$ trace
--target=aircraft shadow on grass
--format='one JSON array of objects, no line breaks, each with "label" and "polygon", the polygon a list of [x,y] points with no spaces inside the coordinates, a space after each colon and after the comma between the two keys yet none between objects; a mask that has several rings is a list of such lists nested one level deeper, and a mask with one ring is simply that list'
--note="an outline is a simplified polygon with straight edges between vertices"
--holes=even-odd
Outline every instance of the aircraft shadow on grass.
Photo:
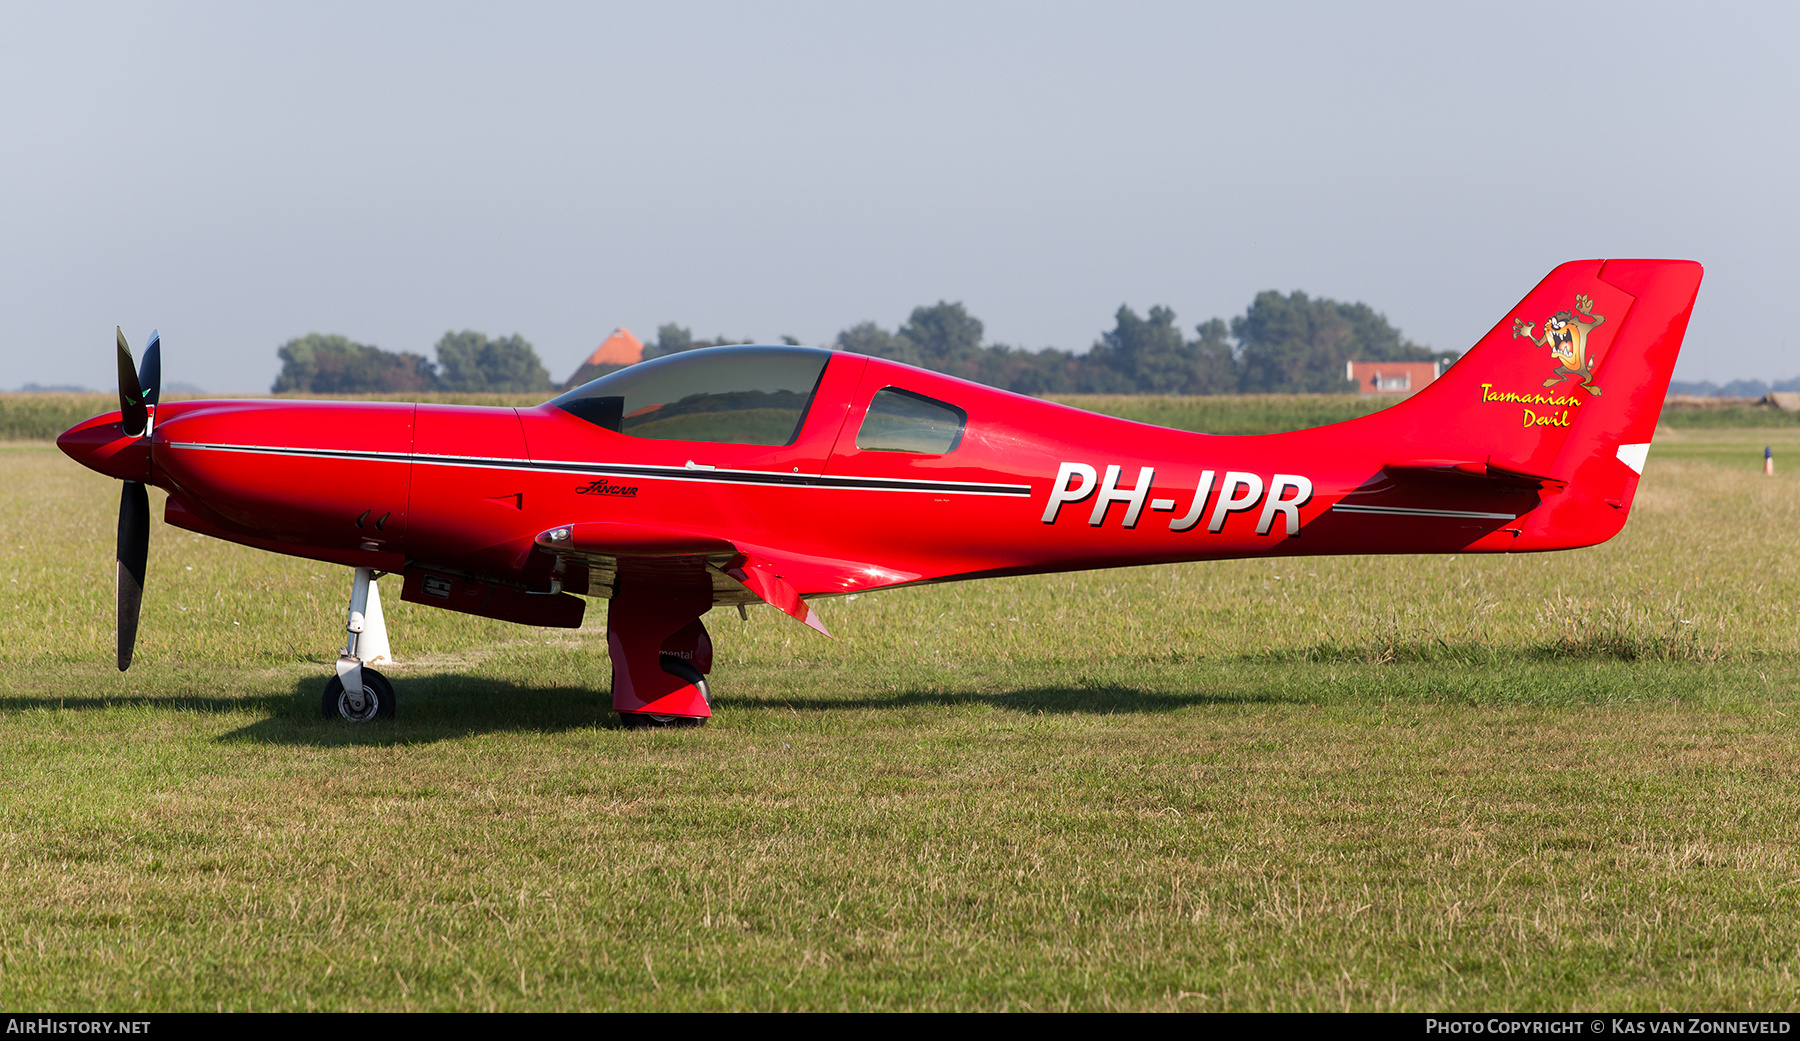
[{"label": "aircraft shadow on grass", "polygon": [[981,705],[1028,714],[1081,715],[1150,714],[1173,712],[1187,707],[1284,701],[1268,692],[1238,693],[1215,690],[1196,690],[1177,693],[1152,691],[1123,685],[1112,684],[1095,686],[1040,686],[1007,691],[960,691],[926,688],[862,697],[828,698],[740,698],[731,700],[734,708],[791,709],[798,711],[823,711],[838,709],[954,708],[960,706]]},{"label": "aircraft shadow on grass", "polygon": [[[319,712],[320,684],[314,677],[296,680],[288,692],[160,696],[10,697],[0,701],[0,715],[49,710],[89,712],[128,707],[209,715],[258,715],[257,721],[221,735],[219,740],[317,745],[414,743],[509,731],[551,733],[582,729],[624,729],[618,717],[609,710],[605,686],[520,684],[463,674],[437,674],[393,678],[401,717],[397,721],[352,728],[331,725]],[[739,711],[816,712],[945,709],[979,705],[1023,714],[1079,715],[1158,714],[1199,706],[1291,701],[1270,690],[1197,690],[1175,693],[1111,684],[1091,686],[1039,686],[1008,690],[960,691],[925,686],[888,693],[832,697],[736,696],[726,702]]]},{"label": "aircraft shadow on grass", "polygon": [[[345,729],[319,717],[319,687],[315,679],[296,680],[291,694],[209,699],[138,699],[138,703],[188,711],[219,712],[266,711],[267,717],[220,736],[220,741],[320,745],[423,743],[487,733],[514,732],[556,733],[584,729],[625,729],[616,715],[608,710],[605,689],[569,685],[537,686],[455,674],[394,678],[399,720]],[[812,713],[832,711],[885,711],[982,705],[1026,715],[1109,715],[1169,713],[1187,707],[1285,700],[1265,692],[1239,693],[1205,690],[1165,694],[1122,685],[1088,686],[1040,686],[1008,691],[957,691],[927,688],[840,698],[763,696],[737,697],[728,702],[736,710]],[[126,703],[124,699],[108,699],[111,705]]]},{"label": "aircraft shadow on grass", "polygon": [[219,740],[326,746],[431,742],[488,733],[515,732],[557,733],[585,729],[614,729],[622,726],[603,703],[604,691],[574,684],[548,685],[523,684],[464,674],[441,673],[412,676],[391,676],[400,718],[351,728],[336,726],[320,712],[321,684],[313,677],[295,680],[291,694],[269,697],[271,709],[267,717],[222,735]]}]

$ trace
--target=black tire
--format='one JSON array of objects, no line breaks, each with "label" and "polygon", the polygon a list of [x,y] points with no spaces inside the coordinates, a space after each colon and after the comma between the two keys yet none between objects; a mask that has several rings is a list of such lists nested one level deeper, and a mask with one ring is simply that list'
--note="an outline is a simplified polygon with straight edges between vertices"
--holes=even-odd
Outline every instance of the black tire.
[{"label": "black tire", "polygon": [[707,720],[702,717],[667,715],[620,711],[619,715],[622,725],[626,729],[687,728],[703,726]]},{"label": "black tire", "polygon": [[321,711],[324,718],[354,723],[365,723],[377,720],[392,720],[395,714],[395,697],[391,683],[382,674],[371,668],[363,667],[361,672],[365,698],[365,709],[361,714],[351,712],[341,678],[334,674],[326,683],[321,701]]}]

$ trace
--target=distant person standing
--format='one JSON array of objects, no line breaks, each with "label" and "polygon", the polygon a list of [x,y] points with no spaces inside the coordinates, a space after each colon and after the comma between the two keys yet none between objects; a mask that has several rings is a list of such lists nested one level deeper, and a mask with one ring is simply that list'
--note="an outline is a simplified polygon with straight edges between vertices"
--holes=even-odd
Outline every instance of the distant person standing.
[{"label": "distant person standing", "polygon": [[1773,476],[1773,469],[1772,446],[1765,446],[1765,475]]}]

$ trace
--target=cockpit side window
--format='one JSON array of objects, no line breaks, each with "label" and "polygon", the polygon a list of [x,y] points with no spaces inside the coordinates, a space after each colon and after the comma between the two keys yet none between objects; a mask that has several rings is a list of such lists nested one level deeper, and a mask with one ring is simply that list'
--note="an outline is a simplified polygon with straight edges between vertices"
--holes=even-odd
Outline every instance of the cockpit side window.
[{"label": "cockpit side window", "polygon": [[967,413],[956,406],[896,387],[887,387],[874,394],[857,436],[856,445],[859,450],[944,454],[954,451],[959,443],[967,421]]},{"label": "cockpit side window", "polygon": [[578,417],[610,430],[638,438],[781,446],[795,442],[830,356],[830,351],[799,347],[735,346],[685,352],[628,366],[553,399],[551,403]]}]

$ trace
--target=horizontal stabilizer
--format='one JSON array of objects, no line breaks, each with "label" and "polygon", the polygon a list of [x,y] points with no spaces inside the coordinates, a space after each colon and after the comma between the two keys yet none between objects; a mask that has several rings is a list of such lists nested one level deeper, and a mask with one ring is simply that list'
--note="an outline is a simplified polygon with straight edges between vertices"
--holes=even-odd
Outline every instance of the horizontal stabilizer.
[{"label": "horizontal stabilizer", "polygon": [[1396,478],[1425,477],[1480,480],[1514,487],[1540,489],[1553,492],[1562,490],[1568,483],[1564,480],[1528,470],[1516,464],[1490,456],[1484,461],[1474,461],[1443,459],[1424,459],[1384,464],[1383,470]]}]

